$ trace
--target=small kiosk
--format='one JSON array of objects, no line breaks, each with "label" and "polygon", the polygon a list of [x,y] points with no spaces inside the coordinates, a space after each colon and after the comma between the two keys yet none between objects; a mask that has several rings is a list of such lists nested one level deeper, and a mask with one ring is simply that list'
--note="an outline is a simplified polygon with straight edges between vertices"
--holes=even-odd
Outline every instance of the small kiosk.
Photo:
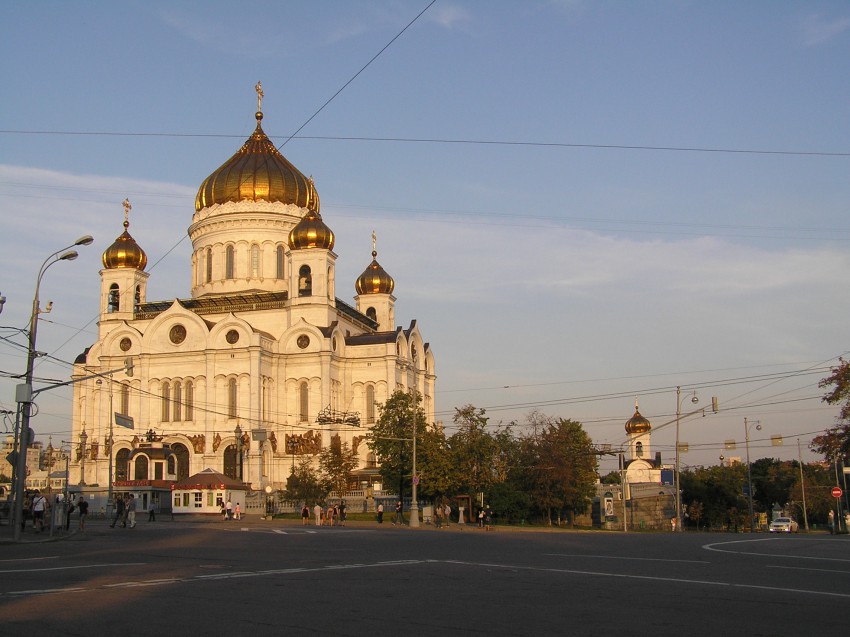
[{"label": "small kiosk", "polygon": [[231,500],[234,510],[238,504],[244,513],[245,507],[245,499],[248,488],[244,483],[229,477],[208,467],[199,473],[190,476],[175,483],[172,487],[172,509],[174,514],[219,514],[227,501]]}]

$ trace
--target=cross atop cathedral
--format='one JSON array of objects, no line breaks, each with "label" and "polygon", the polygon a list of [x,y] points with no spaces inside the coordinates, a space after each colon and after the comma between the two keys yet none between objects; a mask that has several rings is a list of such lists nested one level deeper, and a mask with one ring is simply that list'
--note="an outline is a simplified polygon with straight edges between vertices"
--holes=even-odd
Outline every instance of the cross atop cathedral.
[{"label": "cross atop cathedral", "polygon": [[125,218],[124,223],[125,227],[129,225],[128,216],[129,218],[129,212],[132,208],[128,198],[124,199],[123,203]]},{"label": "cross atop cathedral", "polygon": [[256,93],[257,91],[258,106],[257,108],[258,112],[262,112],[262,101],[264,94],[261,81],[258,81],[255,87]]},{"label": "cross atop cathedral", "polygon": [[376,248],[376,233],[373,229],[372,236],[372,249],[373,257],[377,255]]}]

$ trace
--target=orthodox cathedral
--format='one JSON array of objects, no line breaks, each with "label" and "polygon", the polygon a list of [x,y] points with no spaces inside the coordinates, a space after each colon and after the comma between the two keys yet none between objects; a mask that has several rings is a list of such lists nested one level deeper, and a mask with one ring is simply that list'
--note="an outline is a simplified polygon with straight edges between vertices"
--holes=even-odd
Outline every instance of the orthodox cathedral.
[{"label": "orthodox cathedral", "polygon": [[317,467],[317,454],[329,445],[344,443],[358,454],[357,478],[361,488],[374,484],[378,461],[365,445],[365,434],[378,417],[376,407],[398,389],[418,391],[428,420],[434,422],[435,361],[414,319],[406,329],[395,325],[395,282],[377,261],[376,240],[373,232],[371,261],[354,283],[353,304],[337,298],[335,235],[321,216],[317,186],[282,155],[262,130],[262,87],[258,83],[257,128],[238,151],[200,184],[188,233],[192,244],[190,297],[155,302],[147,299],[147,255],[130,234],[130,201],[124,201],[124,231],[102,255],[98,339],[75,360],[72,410],[73,442],[69,481],[96,499],[111,484],[118,491],[132,491],[145,502],[165,504],[172,484],[209,469],[261,491],[284,489],[292,468],[308,457]]}]

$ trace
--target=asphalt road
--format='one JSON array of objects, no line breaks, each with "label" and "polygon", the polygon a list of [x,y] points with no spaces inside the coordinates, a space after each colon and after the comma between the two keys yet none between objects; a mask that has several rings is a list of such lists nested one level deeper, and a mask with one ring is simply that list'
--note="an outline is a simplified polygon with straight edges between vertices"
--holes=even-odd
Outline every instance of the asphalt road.
[{"label": "asphalt road", "polygon": [[397,528],[364,523],[343,528],[302,527],[293,522],[255,520],[139,523],[135,529],[108,528],[103,522],[90,522],[88,530],[61,541],[0,545],[0,635],[99,635],[114,631],[126,635],[461,635],[620,635],[638,632],[650,635],[794,635],[847,634],[850,617],[850,537],[821,535],[773,536],[733,534],[494,531]]}]

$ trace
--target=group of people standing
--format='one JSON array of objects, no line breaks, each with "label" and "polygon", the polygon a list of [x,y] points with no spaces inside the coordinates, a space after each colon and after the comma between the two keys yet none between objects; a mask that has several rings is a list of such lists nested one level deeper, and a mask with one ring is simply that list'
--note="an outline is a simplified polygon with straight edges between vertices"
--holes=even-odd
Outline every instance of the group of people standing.
[{"label": "group of people standing", "polygon": [[109,527],[114,528],[120,522],[122,527],[126,528],[129,524],[130,528],[134,528],[136,524],[136,509],[137,503],[133,494],[127,494],[123,496],[119,495],[115,495],[115,502],[114,517]]},{"label": "group of people standing", "polygon": [[[338,504],[330,505],[325,509],[317,502],[313,508],[313,512],[315,520],[315,526],[345,526],[347,505],[344,499]],[[301,510],[302,521],[302,525],[307,525],[309,517],[309,510],[306,502]]]},{"label": "group of people standing", "polygon": [[241,520],[241,506],[239,502],[237,502],[235,508],[234,507],[231,500],[229,499],[222,506],[221,511],[224,520],[234,519],[237,520]]}]

